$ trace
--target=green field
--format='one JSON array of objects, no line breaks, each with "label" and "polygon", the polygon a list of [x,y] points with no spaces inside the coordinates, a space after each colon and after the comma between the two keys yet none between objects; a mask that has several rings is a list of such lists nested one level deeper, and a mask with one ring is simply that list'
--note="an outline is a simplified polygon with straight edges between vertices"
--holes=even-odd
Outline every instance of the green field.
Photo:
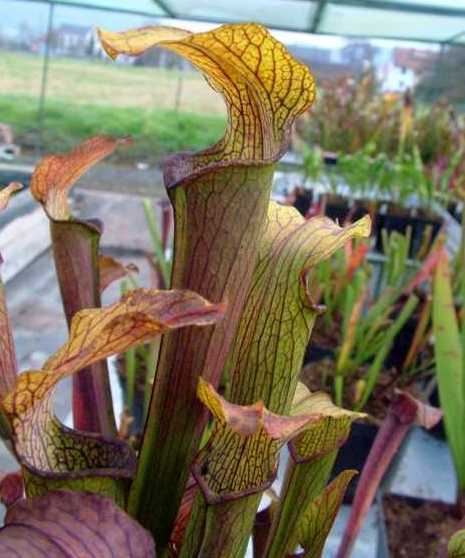
[{"label": "green field", "polygon": [[[225,111],[223,101],[206,83],[202,76],[194,72],[130,66],[103,61],[52,59],[49,68],[44,116],[43,144],[47,151],[66,149],[82,139],[98,133],[134,136],[135,144],[131,157],[156,159],[164,153],[187,149],[199,149],[212,144],[221,137],[225,123]],[[33,147],[38,141],[38,111],[42,57],[0,50],[0,121],[12,125],[18,142],[26,147]],[[178,108],[174,107],[178,96]]]}]

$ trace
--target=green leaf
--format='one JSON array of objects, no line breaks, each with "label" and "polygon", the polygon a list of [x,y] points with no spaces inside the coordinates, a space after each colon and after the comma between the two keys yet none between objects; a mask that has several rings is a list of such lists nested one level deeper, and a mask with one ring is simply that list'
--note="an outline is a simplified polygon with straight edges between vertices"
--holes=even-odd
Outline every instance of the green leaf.
[{"label": "green leaf", "polygon": [[422,306],[413,338],[407,355],[402,365],[402,371],[411,374],[418,357],[422,352],[430,336],[431,319],[432,309],[432,296],[428,295]]},{"label": "green leaf", "polygon": [[448,544],[448,558],[465,558],[465,528],[456,532],[451,538]]},{"label": "green leaf", "polygon": [[354,408],[359,411],[365,406],[375,387],[381,370],[388,354],[394,342],[395,338],[398,334],[415,309],[419,301],[418,297],[414,295],[410,295],[408,299],[393,323],[383,332],[382,343],[377,353],[373,362],[366,373],[365,378],[365,388],[359,402],[358,400]]},{"label": "green leaf", "polygon": [[334,463],[338,449],[348,437],[352,421],[365,415],[341,409],[333,404],[326,393],[311,393],[303,384],[299,384],[294,400],[293,413],[317,413],[319,419],[308,424],[307,428],[289,442],[291,459],[287,467],[280,505],[275,514],[271,531],[269,536],[267,558],[280,558],[293,550],[288,544],[295,539],[301,513],[323,492]]},{"label": "green leaf", "polygon": [[310,298],[306,277],[308,271],[345,244],[347,240],[359,236],[367,236],[370,231],[370,218],[367,216],[350,226],[343,229],[326,217],[316,217],[306,221],[294,208],[281,206],[272,202],[269,208],[267,225],[262,240],[259,258],[254,274],[253,281],[232,350],[225,368],[232,385],[228,398],[235,403],[248,404],[261,398],[270,410],[279,413],[289,413],[305,351],[318,310]]},{"label": "green leaf", "polygon": [[207,505],[200,492],[195,500],[190,520],[180,553],[178,558],[188,558],[204,556],[210,558],[244,558],[255,518],[256,509],[262,495],[258,494],[242,497],[241,499],[222,502],[212,505]]},{"label": "green leaf", "polygon": [[292,550],[298,545],[302,546],[304,550],[303,558],[320,558],[327,538],[343,500],[344,495],[348,485],[354,476],[359,473],[355,470],[346,470],[339,474],[325,489],[322,494],[312,501],[305,511],[304,510],[298,522],[298,526],[289,542],[289,549]]},{"label": "green leaf", "polygon": [[[253,282],[242,317],[232,355],[225,368],[226,374],[231,374],[232,389],[229,395],[233,402],[247,406],[262,398],[266,405],[271,404],[273,412],[280,412],[294,393],[303,355],[311,329],[308,322],[312,323],[317,311],[308,296],[307,286],[303,280],[306,270],[314,266],[353,236],[367,234],[369,229],[369,219],[365,219],[351,227],[342,229],[326,218],[317,218],[306,222],[293,208],[285,208],[272,203],[269,209],[268,221]],[[260,456],[248,453],[244,447],[239,451],[229,434],[221,443],[212,436],[211,445],[204,455],[208,456],[208,470],[212,477],[226,487],[224,475],[232,475],[225,465],[225,456],[220,454],[218,460],[223,468],[210,470],[211,461],[215,453],[214,448],[224,451],[224,445],[240,473],[236,482],[242,477],[247,479],[247,484],[241,487],[243,497],[267,486],[266,473],[272,480],[275,457],[267,467],[263,460],[274,446],[255,439],[247,440],[255,452],[261,445]],[[238,529],[243,532],[247,517],[252,517],[259,501],[251,498],[228,508],[227,513],[232,517],[243,518]],[[312,430],[311,440],[317,438],[324,429],[318,418],[321,428],[316,434],[311,422],[305,427]],[[266,475],[255,486],[251,483],[259,472]],[[321,415],[327,403],[326,399],[313,414]],[[232,457],[234,449],[241,456],[240,464]],[[194,546],[189,548],[189,552],[194,556],[198,549]],[[256,346],[263,354],[252,353]],[[236,443],[246,444],[239,437]],[[263,363],[258,369],[255,362]],[[210,517],[214,512],[209,511],[206,517]],[[204,461],[197,468],[206,466]],[[252,379],[254,387],[249,390]],[[237,489],[236,498],[241,493]]]},{"label": "green leaf", "polygon": [[291,454],[297,463],[310,462],[339,448],[347,439],[351,425],[354,420],[366,418],[367,414],[346,410],[333,404],[329,395],[323,392],[311,393],[304,384],[299,383],[294,398],[292,414],[298,413],[315,414],[321,416],[318,420],[308,425],[307,429],[296,437],[289,443]]},{"label": "green leaf", "polygon": [[211,558],[239,558],[243,556],[242,546],[246,544],[252,530],[261,493],[270,486],[276,476],[279,451],[288,440],[311,425],[320,416],[316,414],[302,414],[289,417],[274,414],[267,410],[261,401],[249,406],[236,405],[228,402],[217,393],[210,384],[200,379],[197,394],[214,416],[214,428],[206,446],[197,455],[192,468],[193,475],[204,495],[196,499],[186,537],[186,543],[182,549],[181,557],[204,556]]},{"label": "green leaf", "polygon": [[163,280],[163,284],[166,286],[170,285],[171,273],[171,267],[170,263],[166,258],[162,241],[159,231],[151,201],[150,199],[143,199],[143,205],[144,213],[148,228],[151,240],[152,248],[154,252],[156,260],[156,263],[159,267]]},{"label": "green leaf", "polygon": [[[338,405],[342,405],[344,377],[346,373],[355,341],[358,322],[362,313],[367,293],[366,285],[356,290],[352,285],[348,285],[346,291],[346,307],[344,315],[342,344],[341,345],[336,365],[336,374],[334,386],[335,394],[335,400]],[[357,292],[357,298],[354,297]]]},{"label": "green leaf", "polygon": [[435,349],[436,369],[441,406],[444,412],[444,420],[447,434],[461,491],[465,490],[465,438],[462,433],[465,422],[465,388],[463,362],[463,352],[452,292],[450,271],[446,252],[444,250],[436,267],[433,287],[433,329],[435,340]]},{"label": "green leaf", "polygon": [[303,430],[311,428],[312,423],[319,420],[319,413],[301,414],[288,417],[274,414],[267,410],[261,401],[249,406],[236,405],[226,401],[207,383],[200,378],[198,392],[199,397],[215,417],[215,427],[206,446],[201,450],[194,462],[192,470],[195,478],[202,489],[208,503],[212,504],[241,497],[263,491],[271,485],[276,476],[279,451],[286,442]]}]

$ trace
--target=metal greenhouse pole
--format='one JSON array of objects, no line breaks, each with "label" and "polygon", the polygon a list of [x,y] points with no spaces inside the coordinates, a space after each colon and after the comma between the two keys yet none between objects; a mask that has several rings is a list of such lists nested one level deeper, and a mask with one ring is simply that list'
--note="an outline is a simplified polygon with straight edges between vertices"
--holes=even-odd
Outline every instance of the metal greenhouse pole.
[{"label": "metal greenhouse pole", "polygon": [[39,132],[37,148],[40,155],[43,150],[43,139],[44,117],[47,83],[49,64],[51,42],[52,38],[53,24],[55,5],[54,3],[50,3],[49,8],[47,30],[42,70],[41,87],[38,111],[38,134]]}]

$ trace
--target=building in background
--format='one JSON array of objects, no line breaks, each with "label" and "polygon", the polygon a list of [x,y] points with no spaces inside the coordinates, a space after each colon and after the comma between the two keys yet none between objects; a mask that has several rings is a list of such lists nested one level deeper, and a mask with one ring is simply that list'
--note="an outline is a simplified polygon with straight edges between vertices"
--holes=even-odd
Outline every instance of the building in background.
[{"label": "building in background", "polygon": [[294,56],[310,67],[318,82],[323,83],[328,81],[332,81],[344,78],[356,78],[373,65],[377,49],[367,41],[350,41],[341,48],[325,48],[291,44],[287,46]]},{"label": "building in background", "polygon": [[94,31],[92,27],[67,23],[63,23],[52,31],[51,43],[54,53],[59,56],[80,57],[91,56],[95,54],[95,44]]},{"label": "building in background", "polygon": [[430,73],[436,62],[438,57],[438,52],[427,49],[399,48],[394,48],[391,52],[391,56],[378,66],[377,77],[384,92],[403,92],[407,90],[412,90]]}]

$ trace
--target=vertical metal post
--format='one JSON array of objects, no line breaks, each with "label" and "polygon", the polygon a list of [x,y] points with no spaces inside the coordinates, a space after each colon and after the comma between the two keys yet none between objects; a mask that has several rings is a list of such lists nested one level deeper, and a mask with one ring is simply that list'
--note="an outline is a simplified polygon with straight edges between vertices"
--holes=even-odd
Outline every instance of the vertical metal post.
[{"label": "vertical metal post", "polygon": [[38,111],[38,130],[39,134],[37,148],[38,153],[41,154],[43,150],[43,133],[44,119],[45,103],[47,83],[49,65],[50,51],[52,37],[53,23],[55,4],[51,1],[49,8],[48,21],[43,63],[42,72],[41,87]]},{"label": "vertical metal post", "polygon": [[175,96],[175,101],[174,105],[176,115],[178,115],[180,108],[182,95],[183,87],[184,70],[182,68],[179,72]]}]

